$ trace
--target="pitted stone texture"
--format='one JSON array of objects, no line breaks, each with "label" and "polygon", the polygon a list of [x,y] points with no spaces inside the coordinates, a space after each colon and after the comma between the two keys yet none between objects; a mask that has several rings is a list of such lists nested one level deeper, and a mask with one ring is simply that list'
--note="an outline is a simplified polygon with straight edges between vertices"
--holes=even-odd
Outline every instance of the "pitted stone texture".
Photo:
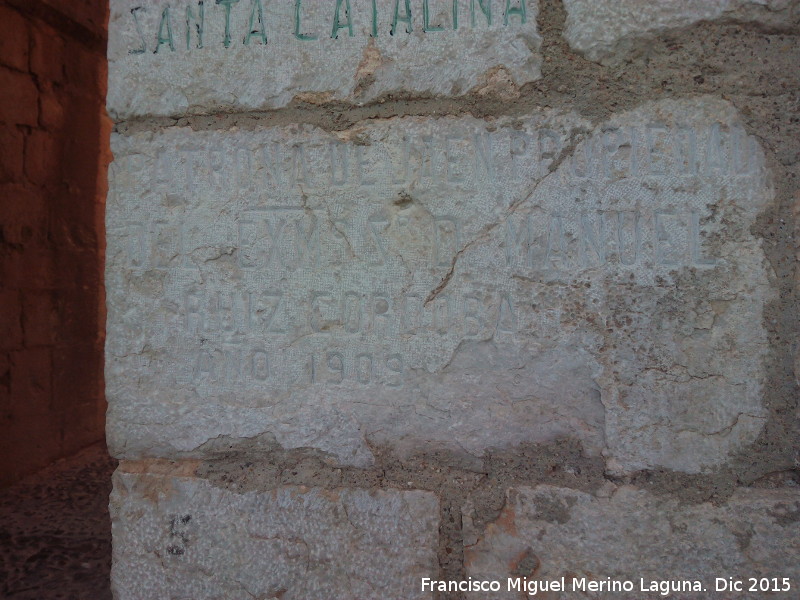
[{"label": "pitted stone texture", "polygon": [[[481,533],[465,532],[465,538],[479,535],[479,542],[465,549],[466,574],[474,579],[492,579],[503,581],[503,590],[496,594],[466,595],[477,598],[521,598],[524,594],[506,591],[506,578],[526,577],[537,580],[566,579],[565,593],[551,592],[546,597],[552,600],[585,597],[607,600],[621,598],[654,599],[666,597],[658,592],[641,593],[640,578],[645,580],[645,590],[650,581],[698,580],[703,583],[707,591],[678,593],[671,596],[685,600],[730,599],[730,593],[714,593],[715,577],[741,578],[749,588],[748,578],[790,578],[793,592],[800,576],[800,494],[797,489],[739,489],[723,506],[708,504],[688,505],[629,486],[623,486],[609,493],[609,497],[599,497],[569,489],[541,485],[509,489],[501,515]],[[590,581],[623,580],[633,581],[635,593],[613,592],[586,593],[573,588],[573,578]],[[763,594],[741,593],[742,598],[762,598]]]},{"label": "pitted stone texture", "polygon": [[[537,31],[538,0],[519,0],[486,2],[438,0],[400,0],[295,1],[229,0],[203,3],[202,48],[198,34],[201,10],[196,0],[143,2],[139,0],[112,0],[109,30],[109,114],[117,120],[146,115],[176,116],[188,113],[233,112],[284,107],[296,97],[311,102],[341,100],[362,103],[389,92],[408,94],[461,95],[473,90],[498,88],[498,93],[513,94],[516,87],[540,78],[540,37]],[[352,9],[352,34],[348,24],[347,6]],[[341,28],[333,31],[336,14]],[[263,27],[259,18],[259,7],[263,8]],[[228,39],[225,12],[229,12]],[[412,13],[408,23],[407,6]]]},{"label": "pitted stone texture", "polygon": [[756,438],[767,417],[761,394],[767,341],[761,310],[773,295],[764,254],[750,227],[773,196],[759,144],[743,130],[733,109],[723,101],[706,98],[649,104],[594,127],[576,116],[547,112],[516,120],[406,118],[372,122],[335,135],[307,126],[204,132],[181,127],[114,138],[107,217],[107,437],[118,457],[203,455],[203,444],[216,437],[251,438],[267,433],[285,448],[313,447],[348,465],[371,465],[373,443],[401,453],[442,448],[479,456],[488,448],[577,437],[589,455],[604,453],[615,471],[662,467],[694,473],[717,467]]},{"label": "pitted stone texture", "polygon": [[[795,224],[794,237],[796,262],[795,263],[795,293],[796,297],[800,298],[800,190],[794,193],[793,214]],[[794,374],[796,383],[800,386],[800,330],[795,333],[792,346],[794,351]]]},{"label": "pitted stone texture", "polygon": [[724,19],[731,21],[754,22],[770,26],[784,26],[800,15],[797,0],[564,0],[567,16],[564,35],[573,49],[579,51],[592,60],[599,61],[610,59],[614,55],[623,56],[644,38],[675,28],[688,26],[704,20]]},{"label": "pitted stone texture", "polygon": [[239,493],[214,487],[205,480],[189,477],[128,473],[117,470],[111,501],[113,545],[112,587],[116,600],[153,600],[166,597],[199,600],[267,598],[290,600],[329,600],[333,598],[382,599],[388,597],[415,599],[432,598],[431,594],[420,593],[419,579],[437,575],[438,501],[433,493],[420,491],[366,490],[282,487],[272,491]]}]

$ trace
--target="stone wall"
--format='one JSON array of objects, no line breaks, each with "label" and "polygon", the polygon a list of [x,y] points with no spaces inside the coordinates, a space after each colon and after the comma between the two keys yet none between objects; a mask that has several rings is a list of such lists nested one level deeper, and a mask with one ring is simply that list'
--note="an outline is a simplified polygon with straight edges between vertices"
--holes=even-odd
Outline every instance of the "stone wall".
[{"label": "stone wall", "polygon": [[[107,436],[113,454],[122,460],[113,484],[114,586],[116,598],[519,598],[539,587],[539,598],[660,598],[671,584],[682,598],[724,598],[738,579],[744,582],[742,597],[762,598],[764,585],[787,599],[800,586],[800,459],[798,439],[796,207],[800,128],[800,3],[793,1],[438,1],[223,2],[114,0],[110,16],[108,110],[116,122],[106,219],[108,236]],[[456,590],[422,582],[468,582]],[[771,578],[751,593],[748,577]]]},{"label": "stone wall", "polygon": [[105,116],[107,3],[101,1],[76,3],[6,0],[0,3],[0,159],[0,310],[3,314],[0,346],[0,486],[8,483],[103,438],[105,403],[103,389],[103,329],[105,310],[102,292],[103,223],[110,124]]}]

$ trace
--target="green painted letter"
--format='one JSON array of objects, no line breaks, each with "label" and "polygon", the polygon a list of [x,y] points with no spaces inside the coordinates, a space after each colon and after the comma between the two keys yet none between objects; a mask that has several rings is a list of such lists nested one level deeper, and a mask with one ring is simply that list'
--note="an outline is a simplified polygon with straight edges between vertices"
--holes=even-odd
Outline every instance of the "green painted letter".
[{"label": "green painted letter", "polygon": [[[154,53],[158,53],[158,52],[162,43],[168,43],[171,50],[174,51],[175,49],[174,41],[172,32],[170,14],[170,8],[168,4],[163,10],[161,20],[159,26],[157,38],[157,44]],[[164,37],[164,32],[165,26],[166,24],[166,37]]]},{"label": "green painted letter", "polygon": [[336,0],[336,6],[333,21],[331,36],[331,38],[336,39],[338,38],[338,30],[347,27],[350,37],[353,37],[353,29],[351,11],[350,0],[346,0],[345,10],[347,21],[346,25],[342,25],[340,21],[340,8],[343,0]]},{"label": "green painted letter", "polygon": [[526,23],[526,0],[519,0],[520,5],[514,8],[510,8],[511,0],[506,0],[506,7],[504,19],[504,24],[507,26],[509,23],[509,17],[514,14],[520,15],[522,25]]},{"label": "green painted letter", "polygon": [[232,5],[238,2],[240,0],[216,0],[216,5],[223,5],[225,12],[225,33],[223,43],[225,48],[229,48],[231,43],[230,26],[230,14]]},{"label": "green painted letter", "polygon": [[141,40],[141,48],[129,49],[129,54],[141,54],[146,52],[146,45],[145,38],[142,32],[141,25],[138,18],[137,13],[140,10],[144,10],[144,7],[135,7],[130,11],[134,19],[136,30]]},{"label": "green painted letter", "polygon": [[439,26],[430,26],[430,17],[429,0],[423,0],[423,31],[427,32],[436,31],[443,31],[443,27]]},{"label": "green painted letter", "polygon": [[371,37],[378,37],[377,18],[377,6],[376,4],[377,0],[372,0],[372,30]]},{"label": "green painted letter", "polygon": [[191,5],[187,6],[186,11],[186,49],[189,50],[191,45],[191,32],[192,24],[194,23],[197,33],[198,39],[197,48],[203,48],[204,15],[204,0],[200,0],[198,3],[198,18],[196,21]]},{"label": "green painted letter", "polygon": [[[267,39],[266,30],[264,22],[263,8],[261,0],[252,0],[251,11],[249,22],[249,30],[244,39],[244,44],[249,46],[250,39],[254,36],[258,36],[261,40],[262,44],[267,45]],[[256,9],[258,12],[258,17],[257,15],[259,29],[256,29]]]},{"label": "green painted letter", "polygon": [[394,36],[397,31],[397,23],[400,21],[407,23],[406,30],[407,33],[413,33],[412,17],[410,4],[410,0],[405,0],[405,8],[406,14],[402,17],[399,16],[399,6],[400,0],[395,0],[394,14],[390,33]]},{"label": "green painted letter", "polygon": [[[492,22],[492,17],[491,4],[492,0],[478,0],[479,6],[481,10],[486,17],[489,26],[491,26]],[[475,27],[476,23],[475,4],[476,0],[471,0],[471,22],[473,27]]]},{"label": "green painted letter", "polygon": [[300,32],[301,24],[301,4],[302,0],[295,0],[295,6],[294,33],[295,37],[301,40],[305,41],[316,40],[318,36],[312,35],[304,34]]}]

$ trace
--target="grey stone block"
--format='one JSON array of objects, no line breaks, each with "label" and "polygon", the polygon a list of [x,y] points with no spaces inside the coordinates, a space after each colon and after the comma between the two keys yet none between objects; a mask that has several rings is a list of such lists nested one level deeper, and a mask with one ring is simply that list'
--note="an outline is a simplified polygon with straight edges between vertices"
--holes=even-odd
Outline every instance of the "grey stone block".
[{"label": "grey stone block", "polygon": [[338,100],[362,103],[391,92],[404,94],[459,95],[490,86],[498,79],[519,86],[540,78],[540,38],[537,31],[538,0],[481,1],[467,0],[305,0],[248,0],[152,2],[137,0],[112,0],[109,27],[109,114],[118,121],[144,115],[175,116],[193,113],[252,111],[284,107],[296,97],[311,102]]},{"label": "grey stone block", "polygon": [[[503,510],[496,520],[488,525],[475,545],[464,549],[468,576],[478,580],[499,580],[503,584],[500,593],[467,594],[471,598],[518,598],[525,594],[508,587],[508,577],[515,582],[526,579],[540,586],[538,595],[556,599],[588,597],[604,600],[629,597],[645,600],[667,597],[695,600],[770,597],[759,585],[782,590],[786,598],[795,592],[800,573],[800,492],[796,489],[738,489],[730,499],[718,507],[710,503],[691,505],[629,486],[606,490],[605,498],[569,489],[541,485],[509,489]],[[541,582],[555,581],[560,586],[563,577],[565,589],[541,591]],[[742,581],[742,593],[731,590],[729,580]],[[632,593],[618,587],[623,582],[630,582]],[[757,579],[755,592],[750,591],[751,578]],[[603,586],[590,591],[590,582]]]},{"label": "grey stone block", "polygon": [[240,493],[216,487],[195,477],[116,471],[111,502],[113,545],[112,585],[116,600],[160,600],[164,598],[200,600],[270,598],[305,600],[341,598],[383,599],[389,597],[415,599],[432,598],[432,594],[420,592],[419,579],[437,574],[438,500],[433,493],[420,491],[325,489],[288,486],[269,491]]},{"label": "grey stone block", "polygon": [[521,119],[405,118],[373,121],[336,134],[307,126],[197,131],[179,127],[115,138],[107,216],[107,382],[109,443],[116,457],[203,455],[203,444],[218,437],[251,438],[267,433],[285,448],[311,447],[346,465],[371,465],[373,443],[400,453],[441,448],[479,456],[487,449],[572,437],[581,441],[588,455],[604,454],[613,472],[662,467],[693,473],[713,470],[756,439],[767,418],[762,389],[769,344],[761,313],[775,295],[769,264],[751,226],[775,197],[761,148],[726,101],[709,98],[651,103],[594,126],[574,115],[544,112]]}]

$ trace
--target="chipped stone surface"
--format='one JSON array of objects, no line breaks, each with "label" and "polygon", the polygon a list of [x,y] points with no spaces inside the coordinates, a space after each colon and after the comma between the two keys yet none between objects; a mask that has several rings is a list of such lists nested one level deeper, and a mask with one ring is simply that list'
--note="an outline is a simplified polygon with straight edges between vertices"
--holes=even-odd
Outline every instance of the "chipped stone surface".
[{"label": "chipped stone surface", "polygon": [[311,102],[334,100],[365,102],[390,91],[406,94],[460,95],[492,85],[492,80],[504,77],[517,86],[540,78],[540,38],[537,31],[538,0],[490,2],[435,0],[397,2],[393,0],[295,1],[230,0],[200,3],[194,0],[143,2],[139,0],[112,0],[109,28],[109,114],[118,121],[142,115],[171,116],[195,113],[260,110],[285,106],[295,97]]},{"label": "chipped stone surface", "polygon": [[724,19],[729,21],[754,22],[770,26],[787,26],[792,18],[797,16],[799,3],[794,0],[564,0],[567,16],[564,35],[573,49],[582,52],[589,58],[596,61],[611,58],[613,54],[624,55],[644,37],[657,34],[669,29],[688,26],[704,20]]},{"label": "chipped stone surface", "polygon": [[266,492],[237,493],[213,486],[205,480],[189,477],[126,473],[123,464],[114,477],[114,490],[111,497],[113,548],[112,585],[116,600],[140,600],[165,597],[210,600],[221,598],[272,598],[312,600],[343,598],[382,599],[388,597],[415,599],[432,598],[432,594],[420,592],[419,580],[423,577],[435,577],[438,567],[436,557],[439,505],[434,493],[419,491],[324,489],[289,486]]},{"label": "chipped stone surface", "polygon": [[[479,533],[465,532],[465,537],[479,540],[464,551],[467,575],[475,579],[492,579],[503,581],[502,593],[466,595],[477,598],[521,598],[525,593],[507,592],[506,578],[527,577],[534,580],[550,580],[565,577],[566,592],[549,592],[551,600],[584,597],[603,599],[623,598],[652,599],[666,597],[659,591],[642,593],[640,579],[645,579],[645,590],[651,581],[697,580],[704,584],[706,591],[677,593],[671,596],[687,600],[732,597],[728,594],[714,592],[715,577],[741,578],[749,587],[748,577],[790,578],[792,587],[800,580],[800,492],[796,489],[770,490],[740,488],[721,507],[710,504],[683,505],[674,499],[656,496],[627,485],[608,491],[606,498],[569,489],[540,485],[508,489],[505,505],[499,517]],[[572,585],[573,579],[600,582],[610,580],[634,582],[635,593],[581,591]],[[759,598],[764,595],[743,593],[735,596]]]},{"label": "chipped stone surface", "polygon": [[442,448],[479,456],[488,448],[569,437],[580,439],[589,455],[605,454],[613,472],[660,467],[694,473],[715,468],[755,439],[767,418],[762,392],[767,341],[761,311],[772,296],[766,258],[750,227],[774,196],[759,144],[745,132],[730,104],[709,97],[648,104],[595,126],[573,115],[545,112],[522,119],[408,118],[374,121],[335,135],[307,126],[202,132],[180,127],[116,137],[107,214],[107,354],[108,440],[116,457],[202,455],[202,445],[215,437],[248,438],[270,433],[284,448],[310,447],[322,450],[341,463],[364,466],[372,463],[371,443],[399,452]]}]

